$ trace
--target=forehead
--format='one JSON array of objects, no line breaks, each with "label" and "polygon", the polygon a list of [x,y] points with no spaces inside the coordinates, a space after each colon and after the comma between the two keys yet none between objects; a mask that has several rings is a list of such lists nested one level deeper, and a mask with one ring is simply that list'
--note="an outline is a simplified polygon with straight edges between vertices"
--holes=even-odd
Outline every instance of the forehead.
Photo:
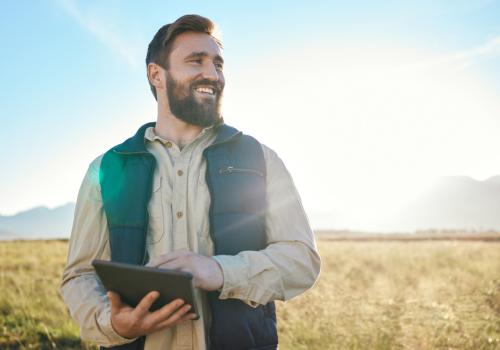
[{"label": "forehead", "polygon": [[218,55],[221,56],[221,49],[217,43],[209,34],[189,31],[180,34],[176,37],[173,43],[171,53],[171,57],[174,58],[176,57],[181,58],[185,57],[194,52],[207,52],[209,55],[214,56]]}]

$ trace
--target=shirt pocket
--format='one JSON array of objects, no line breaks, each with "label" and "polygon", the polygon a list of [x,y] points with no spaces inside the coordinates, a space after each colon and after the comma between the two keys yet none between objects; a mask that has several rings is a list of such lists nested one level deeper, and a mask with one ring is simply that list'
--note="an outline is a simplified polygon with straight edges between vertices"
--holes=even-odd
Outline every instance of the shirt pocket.
[{"label": "shirt pocket", "polygon": [[162,192],[162,176],[155,176],[153,182],[153,186],[151,198],[148,207],[149,218],[147,240],[147,244],[155,244],[161,241],[165,235],[164,224],[164,212],[163,208],[164,204]]}]

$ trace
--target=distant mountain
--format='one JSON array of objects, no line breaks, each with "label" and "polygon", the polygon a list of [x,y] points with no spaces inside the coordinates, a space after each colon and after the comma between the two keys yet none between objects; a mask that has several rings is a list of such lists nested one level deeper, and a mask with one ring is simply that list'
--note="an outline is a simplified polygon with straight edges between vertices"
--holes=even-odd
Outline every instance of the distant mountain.
[{"label": "distant mountain", "polygon": [[15,234],[11,232],[3,230],[0,230],[0,237],[2,238],[6,237],[4,238],[11,237],[15,237]]},{"label": "distant mountain", "polygon": [[[500,232],[500,176],[494,176],[484,181],[479,181],[463,176],[448,176],[437,179],[433,185],[412,202],[373,225],[364,225],[368,228],[359,228],[360,216],[355,212],[351,213],[327,212],[310,213],[309,217],[315,228],[328,229],[368,230],[380,232],[408,232],[428,230],[458,230],[481,231],[495,230]],[[75,208],[75,203],[69,203],[56,208],[37,207],[11,216],[0,216],[0,239],[65,238],[69,237]]]},{"label": "distant mountain", "polygon": [[496,175],[491,177],[484,181],[490,184],[496,184],[500,185],[500,175]]},{"label": "distant mountain", "polygon": [[396,229],[405,231],[414,230],[437,229],[443,230],[450,229],[460,229],[481,231],[492,230],[500,230],[500,176],[495,176],[483,181],[479,181],[463,176],[448,176],[439,178],[430,188],[412,203],[401,210],[395,219],[394,225]]},{"label": "distant mountain", "polygon": [[66,238],[70,235],[75,206],[74,202],[66,204],[52,209],[45,207],[36,207],[11,216],[0,216],[0,239],[27,238]]}]

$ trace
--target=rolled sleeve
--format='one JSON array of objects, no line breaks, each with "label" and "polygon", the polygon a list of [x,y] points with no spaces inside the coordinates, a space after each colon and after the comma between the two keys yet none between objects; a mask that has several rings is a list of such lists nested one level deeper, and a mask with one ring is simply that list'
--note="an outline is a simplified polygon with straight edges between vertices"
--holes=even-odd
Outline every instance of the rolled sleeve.
[{"label": "rolled sleeve", "polygon": [[264,156],[266,161],[267,175],[267,198],[266,227],[267,247],[260,251],[243,251],[234,256],[220,255],[212,257],[219,263],[223,272],[224,281],[219,299],[235,298],[239,299],[254,307],[275,300],[288,300],[302,293],[313,286],[319,275],[320,267],[320,259],[313,233],[310,227],[299,196],[291,177],[283,163],[275,153],[263,145]]},{"label": "rolled sleeve", "polygon": [[122,337],[115,332],[111,324],[110,304],[104,288],[98,278],[91,264],[93,259],[109,260],[110,256],[107,223],[103,210],[98,177],[100,161],[98,157],[89,167],[79,191],[75,212],[69,247],[67,263],[63,272],[62,279],[59,291],[70,312],[72,317],[80,327],[80,335],[82,339],[91,341],[103,346],[110,346],[123,344],[135,340]]}]

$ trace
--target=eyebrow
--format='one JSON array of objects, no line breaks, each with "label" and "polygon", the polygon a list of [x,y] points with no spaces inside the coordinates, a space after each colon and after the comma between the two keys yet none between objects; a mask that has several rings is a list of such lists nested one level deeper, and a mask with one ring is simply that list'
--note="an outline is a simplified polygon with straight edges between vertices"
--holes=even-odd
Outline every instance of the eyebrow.
[{"label": "eyebrow", "polygon": [[[193,52],[186,57],[185,59],[200,58],[209,57],[210,55],[209,53],[204,51],[199,51],[201,52]],[[219,62],[224,63],[224,62],[223,58],[219,55],[215,55],[214,60]]]}]

